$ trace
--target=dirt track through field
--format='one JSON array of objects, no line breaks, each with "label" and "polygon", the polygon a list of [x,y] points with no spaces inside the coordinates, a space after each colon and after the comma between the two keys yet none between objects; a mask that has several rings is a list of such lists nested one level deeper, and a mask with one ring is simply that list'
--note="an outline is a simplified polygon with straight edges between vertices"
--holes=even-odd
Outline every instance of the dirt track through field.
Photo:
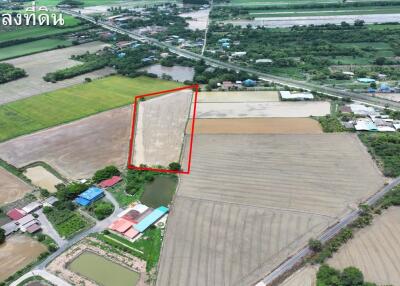
[{"label": "dirt track through field", "polygon": [[1,181],[0,190],[0,206],[14,201],[24,197],[24,195],[32,190],[30,186],[18,178],[1,167],[0,168],[0,183]]},{"label": "dirt track through field", "polygon": [[[197,119],[195,122],[195,134],[316,134],[323,133],[321,127],[317,121],[309,118],[241,118],[239,119]],[[187,135],[191,133],[191,129],[192,119],[187,123],[186,131]]]},{"label": "dirt track through field", "polygon": [[47,73],[81,64],[81,62],[69,59],[73,55],[79,55],[85,53],[86,51],[95,52],[109,45],[101,42],[92,42],[67,48],[54,50],[4,61],[18,67],[23,69],[27,72],[28,76],[23,78],[0,85],[0,105],[39,94],[74,85],[79,83],[83,83],[85,78],[90,78],[94,79],[108,75],[114,71],[114,69],[106,68],[79,76],[54,83],[44,81],[43,78]]},{"label": "dirt track through field", "polygon": [[131,107],[125,107],[105,112],[88,117],[84,119],[38,132],[33,134],[20,137],[0,144],[0,158],[1,158],[18,167],[22,167],[34,162],[41,161],[46,162],[62,175],[69,179],[87,178],[92,176],[95,171],[111,164],[121,167],[126,165],[128,154],[128,145],[131,126]]},{"label": "dirt track through field", "polygon": [[350,211],[350,204],[356,204],[383,186],[383,177],[355,134],[344,134],[274,135],[195,135],[193,147],[192,167],[190,175],[182,176],[168,222],[160,263],[157,285],[195,285],[199,286],[240,285],[247,286],[255,283],[299,248],[304,246],[311,237],[315,237],[344,214]]},{"label": "dirt track through field", "polygon": [[336,268],[342,269],[349,266],[354,266],[360,269],[363,273],[366,281],[372,282],[381,285],[387,285],[400,286],[400,280],[400,207],[392,207],[385,211],[381,215],[376,217],[371,225],[355,233],[354,238],[345,244],[333,257],[326,262]]}]

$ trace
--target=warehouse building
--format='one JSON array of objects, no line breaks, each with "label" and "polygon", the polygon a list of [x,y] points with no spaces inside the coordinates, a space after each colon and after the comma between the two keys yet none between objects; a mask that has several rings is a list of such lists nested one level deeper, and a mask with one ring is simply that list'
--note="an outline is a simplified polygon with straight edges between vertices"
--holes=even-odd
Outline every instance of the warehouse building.
[{"label": "warehouse building", "polygon": [[282,100],[310,100],[314,99],[314,98],[313,94],[304,92],[302,93],[293,93],[289,91],[280,91],[280,95]]},{"label": "warehouse building", "polygon": [[145,230],[164,216],[170,210],[166,207],[162,206],[160,206],[152,212],[137,224],[134,227],[137,231],[141,232],[145,231]]},{"label": "warehouse building", "polygon": [[75,200],[76,203],[81,206],[88,206],[92,204],[94,202],[100,199],[105,196],[104,191],[101,189],[96,187],[92,187],[87,190],[79,195]]}]

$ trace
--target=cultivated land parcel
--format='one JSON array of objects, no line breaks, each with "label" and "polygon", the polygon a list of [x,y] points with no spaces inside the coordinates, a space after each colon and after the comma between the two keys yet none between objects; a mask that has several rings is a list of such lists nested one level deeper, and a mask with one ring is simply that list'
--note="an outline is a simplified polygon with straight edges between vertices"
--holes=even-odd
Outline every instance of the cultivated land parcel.
[{"label": "cultivated land parcel", "polygon": [[306,244],[309,238],[316,236],[345,213],[349,211],[352,204],[357,205],[360,201],[378,190],[383,184],[383,177],[356,136],[352,134],[259,135],[195,135],[191,174],[182,178],[168,223],[158,278],[158,285],[250,285],[254,283],[301,247]]},{"label": "cultivated land parcel", "polygon": [[164,89],[170,89],[179,86],[179,83],[165,81],[144,77],[140,77],[132,79],[119,76],[112,76],[84,84],[78,85],[13,102],[0,106],[0,127],[2,131],[0,135],[0,141],[4,141],[11,138],[75,120],[104,111],[133,103],[134,96]]}]

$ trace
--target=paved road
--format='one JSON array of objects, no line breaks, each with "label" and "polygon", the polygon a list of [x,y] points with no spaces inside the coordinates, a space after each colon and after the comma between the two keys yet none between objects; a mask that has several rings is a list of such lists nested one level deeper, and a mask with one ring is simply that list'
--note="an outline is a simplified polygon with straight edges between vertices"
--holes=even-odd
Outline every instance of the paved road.
[{"label": "paved road", "polygon": [[[311,254],[311,250],[307,247],[305,247],[293,256],[291,257],[269,274],[255,286],[263,286],[271,284],[275,280],[282,275],[300,263],[307,255]],[[331,239],[352,222],[360,215],[360,210],[355,210],[347,215],[343,218],[337,223],[325,231],[319,238],[320,241],[324,243]],[[398,177],[389,184],[385,186],[378,192],[369,198],[365,203],[370,206],[375,204],[388,192],[396,186],[400,184],[400,177]]]},{"label": "paved road", "polygon": [[97,22],[91,17],[69,10],[62,10],[63,12],[86,20],[96,24],[108,30],[127,35],[136,40],[153,44],[153,45],[168,49],[174,53],[184,57],[199,60],[203,60],[210,65],[229,69],[237,71],[244,71],[258,76],[261,80],[278,83],[279,84],[311,91],[317,91],[331,96],[349,98],[367,104],[379,107],[389,106],[391,109],[400,110],[400,102],[396,102],[381,98],[373,97],[369,95],[340,90],[333,88],[321,86],[316,84],[277,76],[265,73],[263,73],[251,68],[243,67],[229,63],[224,62],[188,51],[159,41],[155,39],[138,34],[105,22]]}]

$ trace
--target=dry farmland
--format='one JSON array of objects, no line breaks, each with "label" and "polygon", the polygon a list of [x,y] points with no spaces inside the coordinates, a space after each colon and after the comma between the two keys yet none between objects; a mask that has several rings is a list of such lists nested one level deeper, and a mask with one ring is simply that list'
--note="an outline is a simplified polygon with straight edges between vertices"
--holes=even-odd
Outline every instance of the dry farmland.
[{"label": "dry farmland", "polygon": [[0,144],[0,158],[1,158],[18,167],[24,166],[34,162],[41,161],[48,163],[50,165],[62,175],[70,179],[86,178],[92,176],[95,171],[108,165],[113,164],[121,167],[126,164],[128,152],[128,144],[130,132],[131,112],[131,107],[126,107],[105,112],[80,120],[64,125],[48,129],[29,135],[20,137]]},{"label": "dry farmland", "polygon": [[348,242],[334,255],[332,259],[328,260],[328,264],[336,268],[341,269],[350,266],[354,266],[360,269],[364,274],[366,281],[374,282],[379,285],[391,285],[396,286],[400,285],[400,250],[399,246],[400,242],[400,207],[392,207],[379,216],[375,217],[373,224],[355,233],[354,238]]},{"label": "dry farmland", "polygon": [[325,102],[312,101],[308,102],[199,102],[197,109],[197,118],[235,118],[258,117],[299,117],[320,116],[324,116],[330,113],[330,102]]},{"label": "dry farmland", "polygon": [[0,206],[14,201],[23,197],[24,195],[33,189],[27,184],[4,169],[0,166],[0,179],[1,183],[0,190]]},{"label": "dry farmland", "polygon": [[4,61],[17,67],[22,68],[27,72],[28,76],[24,78],[1,85],[0,92],[0,105],[9,102],[66,87],[84,82],[85,77],[89,77],[93,79],[107,75],[114,71],[110,68],[106,68],[69,79],[64,80],[56,83],[46,82],[42,79],[45,74],[76,65],[82,63],[70,59],[71,56],[85,53],[86,51],[93,52],[103,49],[107,45],[100,42],[93,42],[63,49],[58,49],[51,51],[22,57]]},{"label": "dry farmland", "polygon": [[309,265],[304,267],[297,271],[285,280],[280,286],[316,286],[316,274],[318,270],[318,266],[309,266]]},{"label": "dry farmland", "polygon": [[191,175],[183,176],[169,217],[158,278],[158,285],[250,285],[256,282],[280,263],[288,256],[307,243],[308,239],[316,236],[350,209],[350,204],[359,202],[383,186],[383,179],[379,171],[365,149],[354,134],[259,135],[195,135]]},{"label": "dry farmland", "polygon": [[137,110],[137,119],[136,123],[133,158],[133,164],[137,166],[141,164],[145,164],[151,166],[157,165],[168,166],[169,163],[179,161],[184,138],[185,127],[187,123],[193,96],[193,92],[190,90],[188,91],[181,91],[139,102]]},{"label": "dry farmland", "polygon": [[39,255],[47,250],[45,246],[33,239],[27,236],[23,235],[14,235],[9,237],[4,244],[0,246],[0,259],[1,263],[0,274],[0,281],[4,280],[17,271],[23,268],[27,265],[35,260]]},{"label": "dry farmland", "polygon": [[225,92],[200,92],[198,95],[198,102],[256,102],[276,102],[280,101],[278,91],[227,91]]},{"label": "dry farmland", "polygon": [[[236,118],[234,119],[197,119],[195,122],[195,134],[317,134],[322,133],[322,129],[317,121],[309,118]],[[191,127],[192,119],[187,123],[186,131],[187,135],[191,133]]]},{"label": "dry farmland", "polygon": [[62,181],[43,167],[41,166],[34,166],[36,167],[31,167],[26,169],[25,174],[25,176],[29,178],[33,184],[37,186],[45,189],[51,192],[56,192],[56,190],[55,186],[58,184],[62,183]]}]

